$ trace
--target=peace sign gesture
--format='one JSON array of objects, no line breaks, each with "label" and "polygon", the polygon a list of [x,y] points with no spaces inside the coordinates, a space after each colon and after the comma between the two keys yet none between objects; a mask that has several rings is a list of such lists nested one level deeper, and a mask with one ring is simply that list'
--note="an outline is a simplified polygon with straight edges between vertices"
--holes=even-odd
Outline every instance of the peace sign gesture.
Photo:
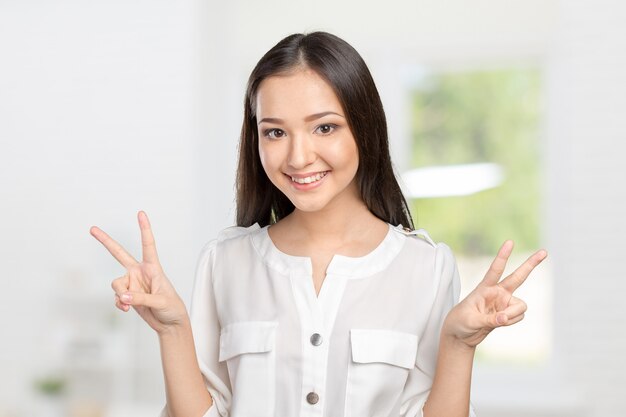
[{"label": "peace sign gesture", "polygon": [[187,319],[187,312],[184,304],[167,278],[159,262],[154,238],[148,218],[144,211],[139,211],[138,220],[141,232],[142,250],[143,254],[141,263],[132,256],[118,243],[102,230],[94,226],[90,230],[91,235],[101,242],[111,254],[127,271],[124,275],[112,281],[112,287],[115,292],[115,306],[126,313],[132,306],[137,312],[153,329],[159,333],[183,322]]},{"label": "peace sign gesture", "polygon": [[475,347],[496,327],[512,325],[522,320],[527,307],[525,302],[518,298],[513,296],[513,292],[524,283],[534,268],[546,258],[547,254],[545,250],[537,251],[532,255],[510,275],[499,281],[513,248],[513,242],[509,240],[503,244],[491,265],[484,278],[473,291],[450,311],[444,323],[442,334],[450,335],[470,347]]}]

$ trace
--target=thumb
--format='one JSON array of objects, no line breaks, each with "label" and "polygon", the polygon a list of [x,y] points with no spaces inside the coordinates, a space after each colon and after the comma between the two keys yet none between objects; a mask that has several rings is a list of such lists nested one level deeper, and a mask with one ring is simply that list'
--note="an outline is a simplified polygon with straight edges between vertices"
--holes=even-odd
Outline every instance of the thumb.
[{"label": "thumb", "polygon": [[149,294],[141,292],[124,292],[120,297],[120,299],[123,303],[134,306],[143,306],[159,310],[165,308],[167,304],[164,296],[155,294]]}]

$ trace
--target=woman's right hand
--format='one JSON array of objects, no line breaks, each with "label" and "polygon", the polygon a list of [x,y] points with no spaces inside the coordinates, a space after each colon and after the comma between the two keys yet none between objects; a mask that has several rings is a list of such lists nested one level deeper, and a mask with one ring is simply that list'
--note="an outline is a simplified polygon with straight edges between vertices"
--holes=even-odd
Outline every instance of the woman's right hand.
[{"label": "woman's right hand", "polygon": [[90,229],[90,233],[101,243],[126,270],[124,275],[112,281],[112,287],[115,292],[115,306],[126,313],[132,306],[137,312],[156,332],[160,334],[187,322],[189,318],[184,303],[167,278],[159,262],[154,238],[147,215],[143,211],[139,211],[138,218],[141,234],[143,256],[141,263],[136,260],[119,244],[98,227],[94,226]]}]

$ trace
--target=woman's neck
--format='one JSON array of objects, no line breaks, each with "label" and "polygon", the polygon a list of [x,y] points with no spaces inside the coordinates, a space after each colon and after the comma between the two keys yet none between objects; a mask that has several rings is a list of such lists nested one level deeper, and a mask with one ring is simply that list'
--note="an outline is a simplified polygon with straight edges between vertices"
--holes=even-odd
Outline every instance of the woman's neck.
[{"label": "woman's neck", "polygon": [[364,202],[358,198],[348,203],[344,200],[341,205],[325,207],[322,211],[307,212],[296,209],[278,223],[275,232],[290,241],[300,241],[304,240],[311,245],[320,245],[326,247],[340,247],[349,241],[368,240],[379,241],[381,236],[385,234],[388,227],[386,223],[372,214]]},{"label": "woman's neck", "polygon": [[306,212],[295,209],[290,216],[290,226],[298,228],[310,235],[323,235],[327,236],[338,235],[344,235],[356,229],[367,228],[368,224],[378,219],[370,213],[366,205],[363,203],[348,208],[340,211],[341,212],[328,210],[310,212]]}]

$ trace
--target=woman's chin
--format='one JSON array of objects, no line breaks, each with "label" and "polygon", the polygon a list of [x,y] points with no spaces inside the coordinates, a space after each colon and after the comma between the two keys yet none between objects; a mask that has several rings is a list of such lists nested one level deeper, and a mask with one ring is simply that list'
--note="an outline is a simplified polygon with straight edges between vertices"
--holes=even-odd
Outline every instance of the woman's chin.
[{"label": "woman's chin", "polygon": [[296,210],[303,213],[311,214],[323,211],[327,204],[323,204],[318,201],[314,202],[303,202],[295,201],[297,202],[291,201],[294,205]]}]

